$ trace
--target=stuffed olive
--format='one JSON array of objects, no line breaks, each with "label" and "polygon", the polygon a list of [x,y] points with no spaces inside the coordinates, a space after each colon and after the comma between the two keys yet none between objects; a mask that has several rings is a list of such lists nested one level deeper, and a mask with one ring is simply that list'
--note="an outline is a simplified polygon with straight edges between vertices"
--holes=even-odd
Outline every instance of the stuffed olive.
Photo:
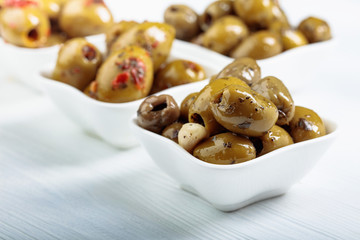
[{"label": "stuffed olive", "polygon": [[105,33],[106,41],[105,39],[108,52],[110,51],[112,45],[116,40],[118,37],[131,28],[137,25],[138,23],[134,21],[120,21],[120,22],[113,24]]}]

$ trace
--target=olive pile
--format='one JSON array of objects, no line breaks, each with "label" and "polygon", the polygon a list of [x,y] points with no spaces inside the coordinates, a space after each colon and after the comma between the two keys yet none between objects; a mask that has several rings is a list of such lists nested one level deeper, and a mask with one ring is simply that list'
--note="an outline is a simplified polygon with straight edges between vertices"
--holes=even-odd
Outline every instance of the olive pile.
[{"label": "olive pile", "polygon": [[139,126],[173,140],[198,159],[206,162],[218,164],[232,164],[244,162],[291,144],[323,136],[326,132],[323,121],[313,110],[295,105],[290,93],[281,80],[271,76],[261,78],[261,71],[255,60],[248,58],[239,58],[227,66],[199,92],[189,94],[182,102],[180,108],[170,95],[152,96],[145,99],[140,106],[137,113],[137,121]]},{"label": "olive pile", "polygon": [[103,0],[5,0],[0,6],[0,34],[6,42],[22,47],[35,48],[50,46],[66,41],[66,39],[76,37],[82,37],[102,33],[106,31],[113,23],[113,18],[111,12],[105,4]]},{"label": "olive pile", "polygon": [[165,10],[164,17],[165,22],[175,27],[176,31],[176,38],[182,40],[189,41],[233,58],[246,57],[250,57],[256,59],[262,59],[274,56],[286,50],[311,43],[329,40],[331,37],[330,27],[326,22],[318,18],[310,17],[302,21],[296,29],[291,27],[285,14],[281,8],[277,0],[217,0],[208,5],[204,12],[200,15],[186,5],[171,5]]},{"label": "olive pile", "polygon": [[55,80],[63,82],[83,91],[89,96],[100,101],[116,103],[128,102],[146,97],[150,93],[154,93],[175,86],[205,79],[206,77],[204,69],[198,64],[191,61],[180,59],[165,63],[170,52],[175,35],[175,31],[172,26],[162,23],[147,22],[139,23],[131,21],[122,21],[110,27],[106,34],[107,56],[103,56],[97,48],[83,38],[75,38],[68,41],[63,44],[59,51],[56,66],[51,77]]}]

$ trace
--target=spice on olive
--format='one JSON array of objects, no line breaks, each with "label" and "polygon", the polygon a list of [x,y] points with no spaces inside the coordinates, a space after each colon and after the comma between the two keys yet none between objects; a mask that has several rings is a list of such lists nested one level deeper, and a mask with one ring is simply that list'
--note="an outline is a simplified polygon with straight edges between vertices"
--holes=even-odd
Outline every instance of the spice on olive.
[{"label": "spice on olive", "polygon": [[231,0],[218,0],[213,2],[208,6],[207,7],[202,15],[200,15],[199,20],[199,24],[202,31],[207,31],[210,26],[218,19],[222,17],[227,15],[231,15],[233,12],[233,1]]},{"label": "spice on olive", "polygon": [[177,143],[178,143],[178,138],[179,132],[182,127],[184,124],[180,122],[175,122],[169,125],[162,131],[161,135]]},{"label": "spice on olive", "polygon": [[198,34],[200,30],[198,22],[198,16],[196,12],[188,6],[180,4],[176,4],[174,5],[170,5],[165,11],[164,15],[164,19],[165,23],[171,25],[175,28],[176,32],[176,38],[183,40],[190,40]]},{"label": "spice on olive", "polygon": [[178,105],[172,97],[168,95],[160,95],[158,96],[151,96],[146,98],[141,104],[137,112],[137,121],[138,125],[146,129],[156,133],[160,133],[164,128],[174,122],[179,118],[180,112]]},{"label": "spice on olive", "polygon": [[252,85],[252,90],[260,94],[268,99],[273,103],[274,103],[278,110],[279,114],[278,120],[275,124],[282,125],[288,124],[293,117],[295,112],[295,106],[294,102],[290,93],[284,84],[281,80],[273,76],[269,76],[262,79],[256,83]]},{"label": "spice on olive", "polygon": [[252,159],[256,158],[256,150],[252,142],[248,138],[231,133],[223,133],[216,135],[197,145],[193,152],[194,157],[206,162],[216,164],[235,164],[245,162]]},{"label": "spice on olive", "polygon": [[180,118],[183,120],[188,121],[189,110],[190,106],[192,103],[196,98],[199,93],[197,92],[189,94],[181,103],[180,108]]},{"label": "spice on olive", "polygon": [[298,27],[298,30],[302,32],[310,43],[320,42],[321,41],[325,41],[331,39],[331,31],[329,26],[327,22],[321,19],[314,17],[308,17],[301,22]]},{"label": "spice on olive", "polygon": [[322,120],[317,113],[310,109],[296,105],[295,110],[295,114],[293,118],[290,122],[290,133],[295,143],[304,141],[312,139],[323,136],[326,134],[325,126]]},{"label": "spice on olive", "polygon": [[262,149],[259,153],[259,155],[263,155],[270,152],[283,147],[286,146],[290,145],[294,143],[292,138],[288,132],[284,129],[283,128],[276,125],[274,125],[271,129],[267,131],[265,135],[259,137],[261,141]]},{"label": "spice on olive", "polygon": [[118,37],[127,31],[131,28],[139,24],[140,23],[138,23],[134,21],[121,21],[119,22],[114,24],[105,32],[107,51],[110,52],[111,47],[113,43],[117,40]]}]

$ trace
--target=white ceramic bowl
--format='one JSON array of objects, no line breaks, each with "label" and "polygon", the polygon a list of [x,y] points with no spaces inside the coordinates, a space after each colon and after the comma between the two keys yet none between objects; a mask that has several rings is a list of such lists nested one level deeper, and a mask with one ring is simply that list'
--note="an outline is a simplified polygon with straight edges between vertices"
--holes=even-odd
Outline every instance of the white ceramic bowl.
[{"label": "white ceramic bowl", "polygon": [[[126,103],[107,103],[98,101],[90,98],[72,86],[45,77],[50,75],[54,68],[55,62],[41,71],[40,75],[36,76],[39,80],[40,85],[57,107],[75,123],[86,131],[95,135],[101,138],[114,146],[124,148],[131,147],[137,144],[131,129],[129,127],[129,120],[133,114],[137,111],[138,107],[143,99]],[[173,59],[185,59],[193,61],[201,65],[205,70],[208,77],[219,72],[230,60],[212,51],[201,49],[194,45],[180,41],[175,41],[170,54],[169,61]],[[201,84],[206,84],[207,80],[203,80]]]},{"label": "white ceramic bowl", "polygon": [[[16,46],[5,42],[0,37],[0,65],[1,73],[2,77],[14,79],[21,82],[34,89],[41,91],[41,87],[38,81],[38,77],[33,77],[34,75],[39,73],[47,64],[56,62],[57,56],[60,46],[60,44],[49,47],[39,48],[25,48]],[[100,44],[105,41],[104,35],[93,35],[85,38],[90,42],[99,46],[101,50],[105,50],[105,44]]]},{"label": "white ceramic bowl", "polygon": [[[223,211],[232,211],[246,206],[255,202],[280,195],[285,193],[297,182],[306,175],[329,147],[337,135],[337,124],[325,118],[325,123],[328,134],[319,138],[298,143],[279,149],[257,158],[243,163],[231,165],[218,165],[204,162],[194,157],[177,144],[166,138],[137,126],[135,115],[130,121],[132,129],[153,160],[162,170],[179,183],[182,188],[206,200],[216,208]],[[199,84],[196,86],[187,86],[181,89],[174,89],[168,93],[173,96],[178,103],[191,91],[198,91],[203,85]]]}]

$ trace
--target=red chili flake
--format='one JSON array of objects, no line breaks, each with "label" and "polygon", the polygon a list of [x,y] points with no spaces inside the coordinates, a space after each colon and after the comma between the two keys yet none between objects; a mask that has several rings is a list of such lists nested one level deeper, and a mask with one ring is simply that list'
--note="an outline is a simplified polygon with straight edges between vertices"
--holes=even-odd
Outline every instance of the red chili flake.
[{"label": "red chili flake", "polygon": [[36,1],[28,0],[5,0],[4,6],[7,7],[25,7],[31,5],[38,6],[38,3]]},{"label": "red chili flake", "polygon": [[95,59],[96,57],[96,51],[92,46],[86,45],[82,48],[82,53],[85,58],[89,61],[91,61]]},{"label": "red chili flake", "polygon": [[77,74],[81,72],[81,69],[78,67],[74,67],[71,71],[72,74]]},{"label": "red chili flake", "polygon": [[112,82],[112,89],[120,89],[118,88],[122,87],[126,86],[127,81],[128,83],[129,77],[129,72],[122,72],[118,74]]},{"label": "red chili flake", "polygon": [[156,48],[159,44],[159,41],[156,41],[152,43],[151,46],[152,48]]}]

